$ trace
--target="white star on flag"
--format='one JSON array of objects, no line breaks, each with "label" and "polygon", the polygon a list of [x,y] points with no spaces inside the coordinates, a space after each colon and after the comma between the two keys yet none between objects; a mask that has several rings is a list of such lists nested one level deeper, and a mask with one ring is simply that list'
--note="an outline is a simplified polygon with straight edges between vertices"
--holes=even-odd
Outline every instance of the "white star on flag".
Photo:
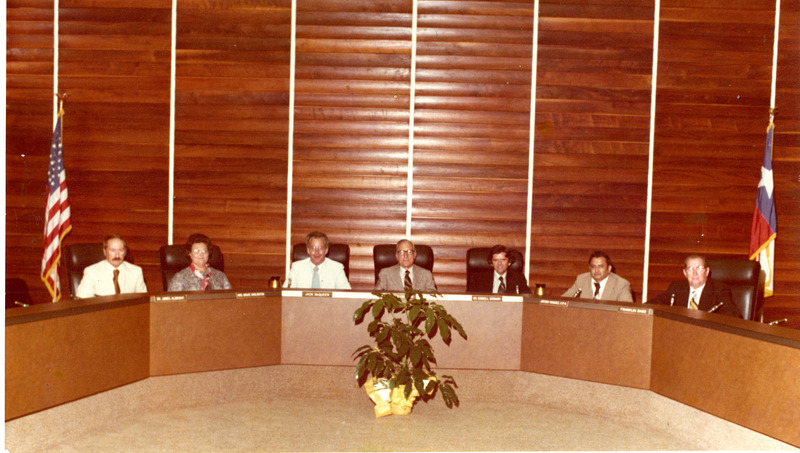
[{"label": "white star on flag", "polygon": [[770,199],[772,197],[773,189],[773,173],[771,169],[768,169],[762,166],[761,169],[761,179],[757,187],[764,187],[767,193],[767,195]]}]

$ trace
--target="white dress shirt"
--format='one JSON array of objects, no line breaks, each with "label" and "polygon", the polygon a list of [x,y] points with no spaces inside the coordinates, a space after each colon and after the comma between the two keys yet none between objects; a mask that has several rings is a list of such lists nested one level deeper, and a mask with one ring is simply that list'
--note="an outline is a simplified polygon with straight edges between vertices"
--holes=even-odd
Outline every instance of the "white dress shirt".
[{"label": "white dress shirt", "polygon": [[[499,293],[500,279],[501,276],[497,273],[496,269],[494,272],[493,270],[493,282],[492,293]],[[503,275],[502,275],[504,283],[506,286],[507,289],[509,284],[507,278],[508,272],[507,272]]]},{"label": "white dress shirt", "polygon": [[[113,279],[113,274],[114,268],[106,259],[85,268],[82,279],[76,291],[76,297],[81,298],[87,298],[99,296],[115,295],[115,290]],[[120,287],[121,293],[142,293],[147,292],[147,288],[145,284],[141,267],[123,261],[119,267],[120,273],[118,277],[118,282]]]},{"label": "white dress shirt", "polygon": [[[326,257],[323,262],[318,265],[318,272],[320,280],[320,289],[334,289],[349,290],[351,287],[348,281],[342,264]],[[292,263],[288,277],[284,283],[284,287],[289,288],[297,288],[312,289],[313,270],[315,266],[311,261],[311,257]]]},{"label": "white dress shirt", "polygon": [[689,291],[690,291],[689,296],[687,303],[687,307],[691,309],[691,301],[694,300],[695,304],[699,306],[701,297],[705,284],[700,287],[695,289],[690,286]]},{"label": "white dress shirt", "polygon": [[605,288],[608,281],[608,276],[606,276],[603,280],[599,282],[600,286],[597,297],[594,296],[596,286],[595,283],[599,283],[592,279],[592,288],[593,286],[592,294],[592,298],[598,299],[602,299],[603,292]]}]

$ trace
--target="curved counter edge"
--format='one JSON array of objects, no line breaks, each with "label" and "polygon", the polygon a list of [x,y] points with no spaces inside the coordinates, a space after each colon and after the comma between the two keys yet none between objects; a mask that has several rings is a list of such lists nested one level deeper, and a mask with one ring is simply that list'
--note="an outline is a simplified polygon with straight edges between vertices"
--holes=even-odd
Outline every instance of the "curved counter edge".
[{"label": "curved counter edge", "polygon": [[[796,423],[800,418],[800,390],[795,381],[800,372],[800,331],[675,307],[555,298],[461,294],[443,294],[441,303],[463,324],[470,338],[467,342],[457,339],[449,348],[434,343],[440,368],[457,369],[519,370],[650,390],[672,399],[800,447]],[[153,376],[282,364],[351,365],[352,347],[369,341],[364,326],[352,326],[352,311],[373,294],[369,292],[273,290],[248,292],[168,293],[120,295],[10,309],[6,311],[6,421]]]}]

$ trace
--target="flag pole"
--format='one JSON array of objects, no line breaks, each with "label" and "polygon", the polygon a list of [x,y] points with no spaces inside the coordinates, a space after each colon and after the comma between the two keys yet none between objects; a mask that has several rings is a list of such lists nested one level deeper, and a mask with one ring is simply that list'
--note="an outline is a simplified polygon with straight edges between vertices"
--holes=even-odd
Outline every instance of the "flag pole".
[{"label": "flag pole", "polygon": [[763,162],[761,168],[761,178],[758,185],[750,236],[750,242],[748,251],[749,259],[759,262],[764,279],[763,284],[764,298],[774,295],[774,251],[777,234],[777,220],[774,197],[774,183],[772,159],[773,146],[774,120],[776,109],[776,83],[777,75],[780,16],[780,0],[776,0],[775,9],[772,67],[772,75],[770,92],[769,119]]}]

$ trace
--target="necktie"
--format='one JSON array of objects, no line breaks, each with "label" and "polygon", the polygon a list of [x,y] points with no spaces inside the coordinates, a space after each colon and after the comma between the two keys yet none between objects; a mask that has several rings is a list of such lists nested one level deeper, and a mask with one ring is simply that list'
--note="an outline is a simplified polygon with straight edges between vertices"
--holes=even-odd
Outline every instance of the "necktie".
[{"label": "necktie", "polygon": [[593,297],[595,299],[599,299],[600,291],[600,287],[601,287],[600,283],[596,282],[594,282],[595,290]]},{"label": "necktie", "polygon": [[408,290],[412,288],[413,285],[412,282],[409,269],[405,271],[404,286],[404,290]]},{"label": "necktie", "polygon": [[696,297],[696,295],[694,291],[692,291],[690,297],[689,304],[689,308],[697,310],[698,308],[698,306],[695,301]]},{"label": "necktie", "polygon": [[120,294],[121,290],[118,279],[120,271],[118,269],[114,269],[113,274],[113,281],[115,289],[115,294]]},{"label": "necktie", "polygon": [[504,280],[502,276],[500,276],[499,279],[500,283],[498,289],[498,293],[505,293],[506,289],[506,286]]},{"label": "necktie", "polygon": [[312,288],[320,288],[320,283],[319,270],[318,266],[315,266],[313,270],[312,283]]}]

